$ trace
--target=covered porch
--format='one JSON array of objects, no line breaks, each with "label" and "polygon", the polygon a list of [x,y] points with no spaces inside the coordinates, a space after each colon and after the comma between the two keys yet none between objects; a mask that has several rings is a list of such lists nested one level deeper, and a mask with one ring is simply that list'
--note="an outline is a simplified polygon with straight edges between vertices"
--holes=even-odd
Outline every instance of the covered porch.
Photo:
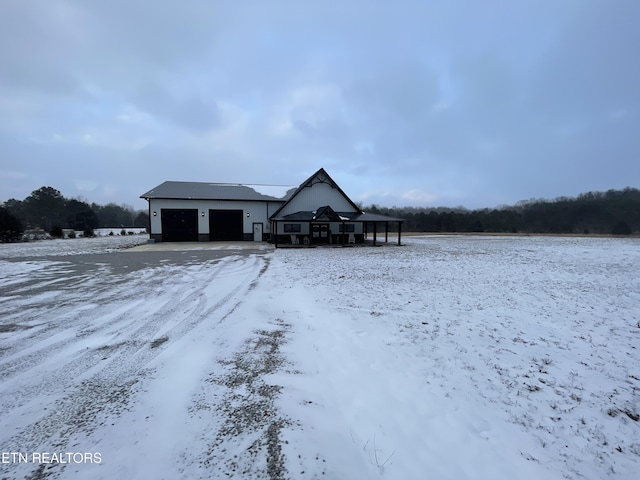
[{"label": "covered porch", "polygon": [[310,247],[322,245],[329,245],[340,246],[369,244],[368,238],[371,233],[373,236],[371,245],[375,246],[382,243],[381,236],[384,231],[384,243],[388,243],[389,239],[390,227],[398,227],[392,231],[397,233],[397,245],[401,245],[402,226],[404,219],[360,212],[336,212],[329,206],[322,206],[315,211],[299,212],[277,218],[271,218],[271,224],[272,232],[271,241],[276,248],[284,246],[291,247]]}]

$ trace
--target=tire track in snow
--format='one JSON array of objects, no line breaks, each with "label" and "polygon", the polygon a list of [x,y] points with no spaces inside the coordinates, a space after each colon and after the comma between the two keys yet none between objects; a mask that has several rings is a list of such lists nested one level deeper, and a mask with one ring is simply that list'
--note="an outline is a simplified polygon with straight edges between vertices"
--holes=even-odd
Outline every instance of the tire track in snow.
[{"label": "tire track in snow", "polygon": [[[11,394],[4,394],[0,406],[0,412],[18,406],[17,401],[21,398],[28,398],[42,391],[56,391],[56,386],[64,386],[64,378],[78,378],[85,372],[96,367],[105,368],[117,367],[124,358],[130,357],[132,353],[145,347],[155,334],[163,328],[164,324],[172,322],[173,318],[185,304],[187,308],[181,314],[182,322],[189,317],[198,319],[204,310],[205,303],[198,290],[192,291],[177,303],[170,294],[168,299],[153,306],[151,310],[147,309],[144,317],[146,321],[140,326],[141,319],[134,311],[145,302],[134,298],[138,289],[129,289],[129,293],[123,300],[124,306],[113,312],[109,312],[90,322],[91,327],[99,324],[98,328],[78,326],[76,321],[68,328],[55,334],[59,341],[53,341],[51,336],[0,363],[1,373],[0,378],[7,379],[19,375],[20,377],[13,387]],[[97,347],[88,347],[82,351],[72,352],[77,348],[78,338],[97,335],[114,338],[115,339]],[[214,264],[204,282],[211,283],[226,266],[226,261]],[[50,373],[43,381],[36,384],[30,381],[32,369],[38,370],[34,374],[40,378],[43,369]],[[57,322],[51,322],[50,326],[43,331],[42,335],[56,330]],[[120,292],[116,292],[108,298],[96,300],[100,303],[107,303],[111,297],[119,296]],[[129,331],[126,336],[133,339],[119,340],[119,334],[124,331]],[[172,328],[172,336],[177,337],[179,323]],[[67,363],[60,363],[58,359],[70,358]],[[57,316],[61,317],[66,316],[67,312],[63,311]],[[26,388],[19,388],[22,383],[26,383]],[[118,327],[116,331],[112,331],[114,326]],[[137,288],[146,288],[145,284]],[[46,360],[49,365],[43,365]]]},{"label": "tire track in snow", "polygon": [[[42,314],[50,318],[34,326],[33,334],[23,342],[16,342],[8,349],[7,353],[0,362],[0,380],[6,380],[17,375],[24,375],[33,368],[48,368],[42,365],[60,353],[65,353],[66,348],[77,343],[79,338],[102,333],[108,334],[109,326],[120,325],[128,319],[136,320],[135,311],[143,301],[137,298],[136,290],[121,286],[108,296],[91,296],[88,291],[90,286],[69,295],[85,301],[90,299],[92,304],[99,308],[105,305],[118,305],[115,309],[111,308],[105,313],[94,318],[83,308],[79,310],[75,305],[76,301],[67,303],[67,297],[62,298],[63,305],[56,304],[52,309],[48,309],[44,298],[41,305],[29,306],[24,315],[33,316]],[[69,363],[83,363],[79,357]]]},{"label": "tire track in snow", "polygon": [[[238,277],[238,283],[233,285],[230,291],[218,301],[208,307],[206,296],[199,290],[195,290],[184,297],[179,302],[171,301],[171,307],[160,315],[161,320],[155,320],[151,319],[130,335],[134,338],[146,339],[131,343],[125,343],[107,365],[101,367],[106,370],[127,371],[136,370],[139,366],[147,363],[162,351],[168,348],[215,312],[220,322],[229,311],[233,310],[239,302],[230,302],[238,293],[247,287],[249,280],[245,281],[245,277],[258,270],[259,260],[256,256],[253,263],[246,268],[246,259],[236,259],[231,257],[223,259],[202,283],[210,286],[217,278],[225,278]],[[168,339],[152,349],[153,343],[163,338]],[[239,267],[234,264],[239,262],[243,266]],[[174,319],[177,314],[180,320]],[[181,305],[187,304],[186,309]],[[168,330],[164,328],[170,326]]]},{"label": "tire track in snow", "polygon": [[282,451],[281,430],[292,421],[279,412],[274,402],[283,388],[270,382],[264,378],[282,369],[286,361],[279,348],[286,342],[291,326],[280,319],[274,319],[273,328],[257,330],[245,342],[242,349],[234,354],[232,359],[219,362],[226,367],[226,373],[222,375],[211,373],[207,379],[208,383],[225,387],[226,391],[214,404],[210,403],[210,394],[203,394],[194,402],[193,411],[215,409],[223,412],[223,420],[213,441],[210,436],[201,439],[208,446],[201,466],[207,469],[215,467],[217,471],[230,478],[238,475],[242,478],[266,478],[270,480],[281,480],[286,478],[285,456]]},{"label": "tire track in snow", "polygon": [[[0,391],[7,390],[13,400],[6,401],[4,393],[0,412],[3,418],[10,411],[14,417],[21,410],[14,405],[19,402],[28,410],[25,398],[42,397],[45,391],[49,398],[49,414],[43,410],[43,416],[27,426],[6,441],[6,445],[19,445],[22,451],[33,450],[44,444],[55,449],[63,448],[71,434],[80,430],[89,431],[97,425],[91,424],[98,413],[123,409],[137,382],[144,377],[147,363],[205,320],[221,322],[240,303],[240,299],[233,301],[245,290],[250,289],[262,270],[263,256],[252,255],[248,258],[233,256],[181,269],[161,267],[162,279],[156,273],[137,283],[129,277],[109,295],[103,295],[99,302],[107,301],[115,293],[129,292],[125,295],[122,310],[95,328],[104,315],[89,321],[79,336],[78,322],[64,330],[72,336],[48,346],[43,339],[30,356],[11,357],[12,361],[26,361],[27,368],[23,369],[19,379],[26,379],[22,385],[14,378],[0,386]],[[73,349],[78,341],[93,342],[94,346],[76,355],[71,355],[62,369],[59,363],[52,376],[43,376],[38,367],[56,351],[66,347]],[[130,314],[142,305],[154,305],[155,298],[147,298],[142,301],[132,301],[144,288],[158,285],[155,291],[170,290],[168,298],[145,311],[144,316],[132,315],[133,321],[127,321]],[[113,341],[97,347],[97,342],[107,335],[107,328]],[[158,339],[159,334],[168,339],[154,348],[152,341]],[[139,324],[133,332],[127,330],[133,324]],[[208,297],[225,292],[213,301]],[[181,279],[175,280],[182,273]]]},{"label": "tire track in snow", "polygon": [[[58,300],[54,312],[44,307],[39,308],[37,304],[30,306],[26,312],[21,302],[16,302],[16,310],[22,310],[22,314],[31,317],[45,313],[54,319],[34,325],[36,329],[30,339],[33,344],[25,347],[24,343],[20,344],[20,350],[16,354],[10,355],[19,348],[15,345],[7,350],[4,360],[0,360],[0,378],[21,373],[38,363],[47,359],[55,352],[63,350],[66,346],[75,342],[76,338],[91,335],[103,330],[113,336],[118,332],[109,332],[108,327],[118,325],[122,330],[133,328],[140,324],[140,318],[135,314],[135,310],[143,301],[136,301],[139,289],[154,290],[153,294],[159,298],[167,293],[164,281],[159,282],[154,278],[132,288],[126,278],[123,286],[121,277],[105,279],[108,284],[120,285],[115,293],[112,288],[105,298],[93,292],[95,282],[87,283],[91,276],[83,276],[70,287],[71,295]],[[85,302],[88,298],[99,307],[111,304],[115,301],[125,306],[94,319],[88,318],[91,326],[99,325],[99,329],[85,327],[86,315],[83,311],[78,315],[76,304]],[[146,312],[146,317],[151,317],[157,312],[166,310],[170,313],[178,307],[173,297],[163,303],[159,303]],[[199,293],[191,292],[185,297],[181,298],[180,302],[191,302]],[[215,264],[209,279],[211,281],[217,276],[222,265]],[[243,272],[235,264],[233,269],[227,269],[226,276]],[[64,323],[70,326],[60,331],[61,323],[54,320],[64,319]],[[54,337],[60,337],[60,341],[52,341],[51,331],[56,332]],[[142,333],[143,326],[133,333],[133,337]],[[103,286],[99,293],[109,290]],[[42,298],[41,303],[46,303],[47,298]],[[246,262],[243,258],[240,262],[243,266]],[[121,325],[129,319],[128,325]],[[50,277],[51,272],[47,272],[46,277]],[[82,287],[79,293],[76,287],[76,283],[78,288]],[[40,288],[37,283],[34,288]],[[78,318],[73,318],[74,313]],[[67,272],[69,268],[62,270]]]}]

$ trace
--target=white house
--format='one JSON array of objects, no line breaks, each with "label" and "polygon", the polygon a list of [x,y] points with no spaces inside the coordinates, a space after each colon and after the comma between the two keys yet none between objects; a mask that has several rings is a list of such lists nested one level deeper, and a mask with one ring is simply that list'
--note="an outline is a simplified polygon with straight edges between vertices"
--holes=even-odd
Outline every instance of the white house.
[{"label": "white house", "polygon": [[370,230],[376,243],[377,233],[384,228],[386,238],[390,221],[396,223],[400,234],[403,219],[365,213],[346,195],[322,167],[298,187],[281,198],[260,193],[247,185],[194,182],[181,182],[167,181],[140,196],[149,202],[150,238],[156,241],[237,241],[246,240],[261,241],[268,240],[276,245],[299,244],[362,243]]}]

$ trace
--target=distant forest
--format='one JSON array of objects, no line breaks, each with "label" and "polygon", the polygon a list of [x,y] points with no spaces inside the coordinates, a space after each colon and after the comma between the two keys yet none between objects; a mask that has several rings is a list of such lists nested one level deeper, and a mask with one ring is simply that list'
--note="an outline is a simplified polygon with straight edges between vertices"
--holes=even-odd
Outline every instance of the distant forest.
[{"label": "distant forest", "polygon": [[0,241],[13,241],[18,240],[26,229],[42,229],[55,236],[61,236],[62,229],[71,229],[84,232],[86,236],[92,236],[94,228],[126,228],[131,227],[148,228],[149,222],[148,211],[136,211],[131,207],[118,205],[111,203],[103,206],[95,203],[89,204],[81,200],[66,198],[56,189],[44,186],[34,191],[23,200],[9,199],[0,206]]},{"label": "distant forest", "polygon": [[521,201],[513,206],[505,206],[493,209],[468,210],[464,208],[417,208],[413,207],[387,208],[373,205],[363,209],[368,212],[404,218],[403,230],[417,232],[469,232],[577,234],[602,234],[625,235],[640,233],[640,190],[628,187],[622,190],[609,190],[605,192],[589,192],[580,195],[576,198],[560,197],[553,200],[536,199]]},{"label": "distant forest", "polygon": [[[626,188],[622,190],[610,190],[606,192],[590,192],[582,194],[575,198],[561,197],[553,200],[535,199],[519,202],[515,205],[489,209],[468,210],[462,207],[453,208],[443,207],[434,208],[416,207],[389,208],[373,205],[362,208],[368,212],[404,218],[403,230],[417,232],[458,232],[606,234],[625,235],[640,233],[640,189]],[[59,191],[51,187],[41,187],[23,200],[9,199],[0,206],[0,242],[20,240],[25,229],[41,228],[50,233],[61,234],[61,229],[66,228],[84,232],[89,237],[95,228],[149,228],[149,217],[147,211],[136,211],[131,207],[118,205],[111,203],[103,206],[76,199],[65,198]]]}]

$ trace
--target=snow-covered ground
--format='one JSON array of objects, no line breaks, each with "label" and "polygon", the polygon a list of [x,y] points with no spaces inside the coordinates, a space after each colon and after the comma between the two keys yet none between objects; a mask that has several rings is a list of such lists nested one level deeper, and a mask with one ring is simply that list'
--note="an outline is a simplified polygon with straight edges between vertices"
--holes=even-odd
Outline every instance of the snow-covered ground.
[{"label": "snow-covered ground", "polygon": [[[404,238],[404,247],[184,251],[153,254],[135,249],[77,258],[66,254],[11,254],[12,246],[0,247],[0,478],[168,478],[490,479],[636,478],[640,468],[640,242],[636,239],[439,236]],[[54,453],[66,463],[49,463]],[[130,259],[130,272],[120,267]]]},{"label": "snow-covered ground", "polygon": [[94,253],[105,253],[127,248],[146,243],[149,238],[148,234],[137,234],[129,236],[119,236],[119,235],[88,238],[80,237],[75,238],[40,240],[21,243],[0,243],[0,260],[21,257],[46,256],[61,256]]}]

